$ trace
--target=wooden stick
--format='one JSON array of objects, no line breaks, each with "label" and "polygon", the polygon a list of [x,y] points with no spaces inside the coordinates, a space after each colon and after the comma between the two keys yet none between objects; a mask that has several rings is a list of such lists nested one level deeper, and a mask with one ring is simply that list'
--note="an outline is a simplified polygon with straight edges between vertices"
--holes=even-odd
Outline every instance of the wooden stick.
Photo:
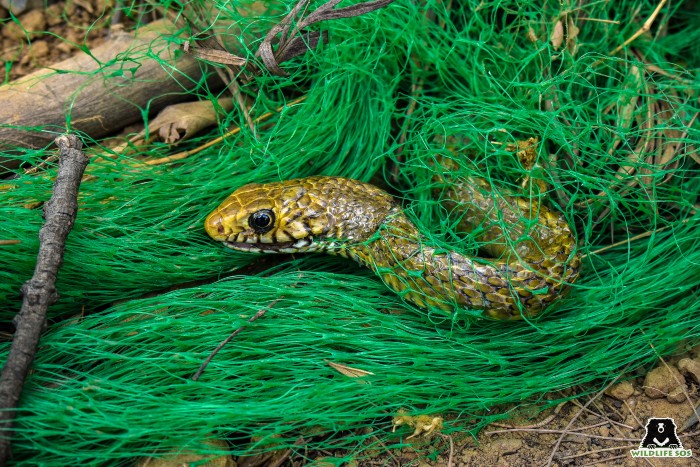
[{"label": "wooden stick", "polygon": [[[135,34],[118,34],[106,43],[90,50],[90,55],[82,53],[48,68],[37,71],[16,81],[0,87],[0,123],[0,152],[23,148],[41,148],[50,145],[56,136],[67,130],[84,132],[92,138],[101,138],[143,118],[143,108],[153,114],[170,104],[193,99],[190,90],[203,80],[202,64],[192,56],[176,52],[178,46],[166,37],[175,31],[175,26],[167,20],[161,20],[142,28]],[[0,167],[16,168],[20,161],[0,156]],[[223,88],[223,82],[213,73],[212,78],[207,80],[212,91]]]},{"label": "wooden stick", "polygon": [[25,380],[36,353],[41,334],[46,325],[47,309],[59,298],[55,286],[56,277],[63,260],[66,239],[74,224],[78,207],[77,199],[80,182],[89,160],[82,152],[82,142],[74,135],[57,137],[56,142],[60,150],[59,166],[52,197],[44,206],[45,223],[39,232],[40,245],[34,276],[21,287],[23,298],[22,307],[14,321],[16,329],[7,359],[0,376],[0,459],[0,465],[6,465],[11,453],[12,423]]}]

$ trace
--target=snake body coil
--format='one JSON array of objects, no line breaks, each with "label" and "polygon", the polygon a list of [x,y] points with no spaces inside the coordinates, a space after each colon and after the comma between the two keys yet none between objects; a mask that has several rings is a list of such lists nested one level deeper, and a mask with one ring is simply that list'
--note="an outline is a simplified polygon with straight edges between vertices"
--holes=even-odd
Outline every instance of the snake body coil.
[{"label": "snake body coil", "polygon": [[[449,312],[460,306],[483,311],[484,315],[498,319],[519,319],[523,316],[533,316],[555,301],[578,276],[581,260],[575,249],[575,240],[570,228],[562,217],[538,203],[513,197],[495,197],[487,181],[477,180],[453,186],[443,196],[446,209],[461,216],[459,229],[470,232],[477,227],[488,244],[483,250],[493,258],[467,256],[431,246],[390,195],[375,186],[346,178],[318,176],[275,183],[245,185],[234,192],[206,218],[205,229],[212,238],[238,251],[286,253],[321,251],[350,258],[371,269],[381,276],[386,284],[405,299],[421,307],[435,307]],[[504,233],[502,225],[513,226]]]}]

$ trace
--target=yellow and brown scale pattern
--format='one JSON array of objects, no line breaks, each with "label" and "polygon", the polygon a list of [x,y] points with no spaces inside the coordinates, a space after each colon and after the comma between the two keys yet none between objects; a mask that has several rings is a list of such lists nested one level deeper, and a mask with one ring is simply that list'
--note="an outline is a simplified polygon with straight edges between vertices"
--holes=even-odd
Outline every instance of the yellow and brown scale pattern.
[{"label": "yellow and brown scale pattern", "polygon": [[[461,215],[459,229],[469,232],[478,227],[488,245],[485,249],[490,257],[469,257],[456,252],[435,249],[405,215],[390,195],[377,187],[354,180],[337,177],[311,177],[283,182],[247,185],[235,191],[207,218],[205,225],[209,235],[235,249],[250,251],[279,252],[323,251],[351,258],[375,271],[388,286],[408,301],[422,307],[451,311],[458,307],[482,310],[484,315],[498,319],[519,319],[523,316],[534,316],[560,297],[578,277],[581,262],[573,233],[562,217],[539,203],[511,196],[495,196],[489,184],[482,180],[472,180],[451,187],[444,195],[446,209]],[[266,233],[256,232],[249,224],[250,215],[261,210],[270,210],[274,215],[273,224]]]}]

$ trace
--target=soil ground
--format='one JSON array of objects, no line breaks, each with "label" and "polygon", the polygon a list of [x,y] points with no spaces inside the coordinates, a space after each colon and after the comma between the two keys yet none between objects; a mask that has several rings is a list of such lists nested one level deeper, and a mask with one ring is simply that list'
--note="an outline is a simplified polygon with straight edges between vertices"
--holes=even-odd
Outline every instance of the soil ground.
[{"label": "soil ground", "polygon": [[[622,375],[619,382],[598,393],[567,402],[530,420],[523,414],[506,425],[491,425],[480,433],[476,442],[470,439],[455,444],[452,460],[454,466],[479,466],[486,465],[513,466],[554,465],[558,466],[619,465],[625,466],[648,465],[658,466],[673,465],[700,465],[700,427],[696,424],[688,426],[698,405],[698,392],[700,385],[700,346],[682,356],[659,361],[659,365],[643,376],[629,379],[630,375]],[[630,451],[638,449],[645,434],[645,428],[650,418],[673,418],[677,426],[677,432],[684,448],[692,450],[692,458],[633,458]],[[395,456],[400,465],[405,465],[415,454],[407,450]],[[435,462],[421,461],[416,465],[449,465],[449,455],[444,455]]]}]

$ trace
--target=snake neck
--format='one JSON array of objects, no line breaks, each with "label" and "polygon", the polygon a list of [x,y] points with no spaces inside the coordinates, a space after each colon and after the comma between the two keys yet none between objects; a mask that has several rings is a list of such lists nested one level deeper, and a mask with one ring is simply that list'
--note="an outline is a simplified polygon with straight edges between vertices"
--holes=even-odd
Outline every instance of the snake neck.
[{"label": "snake neck", "polygon": [[387,285],[406,300],[420,307],[438,309],[449,312],[462,307],[483,311],[483,315],[497,319],[521,319],[522,315],[533,316],[554,302],[577,277],[580,265],[580,257],[571,251],[561,251],[559,255],[551,255],[546,258],[533,256],[528,261],[514,251],[497,259],[473,257],[429,245],[427,240],[398,207],[391,210],[376,233],[364,242],[339,245],[337,249],[328,251],[354,260],[378,274]]}]

